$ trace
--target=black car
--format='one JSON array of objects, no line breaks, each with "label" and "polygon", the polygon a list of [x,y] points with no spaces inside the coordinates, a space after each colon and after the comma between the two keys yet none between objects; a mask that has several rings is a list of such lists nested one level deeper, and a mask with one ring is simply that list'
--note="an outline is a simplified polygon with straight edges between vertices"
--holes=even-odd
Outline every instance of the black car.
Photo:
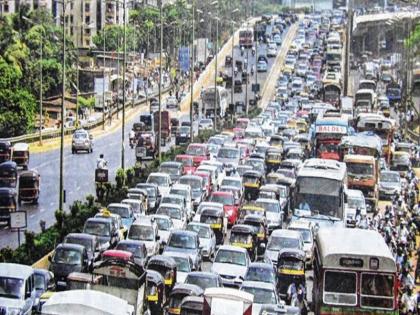
[{"label": "black car", "polygon": [[185,282],[187,284],[193,284],[198,286],[204,290],[208,288],[215,287],[223,287],[222,281],[221,277],[217,274],[211,272],[193,271],[195,272],[190,272],[187,276]]},{"label": "black car", "polygon": [[187,144],[191,141],[190,133],[191,130],[189,126],[181,126],[177,131],[176,135],[175,142],[176,145]]},{"label": "black car", "polygon": [[94,235],[83,233],[69,233],[65,238],[63,242],[66,243],[74,244],[78,244],[83,246],[87,249],[88,259],[91,261],[96,261],[98,260],[100,256],[100,252],[98,240],[96,236]]},{"label": "black car", "polygon": [[86,249],[84,246],[76,244],[66,244],[62,243],[56,247],[53,255],[49,257],[50,263],[50,270],[54,273],[57,289],[63,289],[67,288],[67,278],[70,273],[75,272],[87,272],[89,268],[90,263]]},{"label": "black car", "polygon": [[115,249],[117,250],[121,250],[130,252],[133,254],[134,260],[135,263],[143,267],[145,267],[147,263],[147,251],[145,243],[141,242],[142,241],[130,240],[121,240],[117,245]]},{"label": "black car", "polygon": [[86,221],[83,229],[83,233],[90,234],[96,236],[98,240],[99,244],[100,251],[102,251],[115,247],[119,240],[119,232],[116,228],[111,218],[102,218],[96,217],[94,218],[90,218]]}]

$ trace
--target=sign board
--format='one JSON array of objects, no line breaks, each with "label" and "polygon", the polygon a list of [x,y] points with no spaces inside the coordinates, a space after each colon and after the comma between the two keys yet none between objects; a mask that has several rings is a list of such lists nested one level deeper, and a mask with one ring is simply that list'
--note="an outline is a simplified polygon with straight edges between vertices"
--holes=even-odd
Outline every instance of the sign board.
[{"label": "sign board", "polygon": [[190,49],[187,47],[180,47],[179,50],[179,64],[181,71],[185,72],[189,71],[190,67]]},{"label": "sign board", "polygon": [[316,133],[323,133],[340,134],[347,134],[347,128],[343,126],[331,125],[319,125],[321,126],[316,126]]},{"label": "sign board", "polygon": [[108,169],[96,169],[95,172],[95,182],[101,183],[105,183],[108,182]]},{"label": "sign board", "polygon": [[10,213],[10,228],[13,229],[23,229],[27,227],[27,216],[26,211],[16,211]]}]

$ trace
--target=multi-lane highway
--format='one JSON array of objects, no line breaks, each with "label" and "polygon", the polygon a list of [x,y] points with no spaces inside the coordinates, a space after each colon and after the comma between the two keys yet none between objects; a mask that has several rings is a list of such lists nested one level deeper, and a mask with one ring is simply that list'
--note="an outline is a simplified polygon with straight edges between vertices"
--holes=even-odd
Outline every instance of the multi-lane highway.
[{"label": "multi-lane highway", "polygon": [[[64,186],[66,199],[65,210],[76,200],[81,200],[89,194],[95,194],[94,172],[96,165],[96,161],[100,153],[104,154],[108,164],[111,179],[115,177],[115,172],[121,164],[121,128],[114,128],[114,130],[94,138],[94,148],[93,153],[72,154],[70,146],[65,146],[64,153]],[[45,152],[31,154],[29,168],[37,170],[41,176],[41,191],[38,205],[24,204],[19,209],[27,211],[28,225],[28,230],[38,232],[40,228],[39,221],[45,221],[48,227],[55,222],[54,212],[58,209],[59,173],[59,149],[55,149]],[[126,121],[125,129],[126,141],[124,148],[125,164],[126,168],[134,165],[135,161],[134,151],[128,146],[128,134],[134,121],[138,119],[140,113],[148,111],[148,107],[144,104],[135,112],[139,114],[133,115]],[[247,57],[249,72],[252,66],[255,71],[254,76],[250,76],[248,87],[248,100],[255,98],[250,86],[255,82],[256,64],[256,58],[252,54],[251,49],[245,51],[243,57],[239,47],[235,44],[234,53],[234,60],[242,60]],[[17,247],[17,238],[16,233],[12,233],[8,230],[1,230],[0,235],[0,247],[10,246]],[[258,73],[258,81],[262,90],[276,58],[268,58],[268,71]],[[181,121],[189,120],[188,111],[171,113],[174,117],[178,117]],[[243,93],[234,93],[234,101],[245,101],[246,89],[244,84]],[[266,55],[266,45],[262,44],[258,46],[258,55]],[[224,71],[224,59],[220,58],[218,71]],[[284,32],[283,39],[292,38],[290,32]],[[206,86],[212,86],[214,82],[205,82]],[[175,144],[173,142],[168,144],[164,150]],[[197,133],[197,122],[194,122],[194,128]],[[276,80],[274,74],[269,80]],[[230,49],[227,55],[231,55]]]}]

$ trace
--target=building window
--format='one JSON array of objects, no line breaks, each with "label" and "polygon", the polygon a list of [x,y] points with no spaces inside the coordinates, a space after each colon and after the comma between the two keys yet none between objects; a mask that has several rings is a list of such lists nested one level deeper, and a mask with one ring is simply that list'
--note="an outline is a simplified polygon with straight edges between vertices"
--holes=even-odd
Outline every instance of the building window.
[{"label": "building window", "polygon": [[73,36],[74,34],[74,28],[72,27],[70,27],[70,35]]},{"label": "building window", "polygon": [[90,12],[90,3],[85,3],[85,12]]},{"label": "building window", "polygon": [[70,17],[70,23],[73,24],[74,19],[72,14]]},{"label": "building window", "polygon": [[90,35],[91,31],[88,27],[86,30],[85,28],[85,34]]},{"label": "building window", "polygon": [[74,8],[74,3],[72,2],[70,2],[70,10],[73,10]]},{"label": "building window", "polygon": [[85,19],[85,24],[89,24],[91,20],[90,21],[90,16],[86,16]]},{"label": "building window", "polygon": [[9,12],[9,5],[8,4],[4,4],[4,12],[7,13]]},{"label": "building window", "polygon": [[85,40],[85,46],[90,46],[90,40],[88,39],[89,40]]}]

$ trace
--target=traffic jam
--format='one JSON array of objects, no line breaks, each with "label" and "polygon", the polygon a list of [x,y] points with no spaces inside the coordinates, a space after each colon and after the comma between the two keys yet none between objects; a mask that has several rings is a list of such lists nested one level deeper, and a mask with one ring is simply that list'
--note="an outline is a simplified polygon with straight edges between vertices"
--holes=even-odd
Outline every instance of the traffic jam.
[{"label": "traffic jam", "polygon": [[[280,314],[415,314],[419,311],[416,289],[419,268],[414,264],[420,214],[417,179],[414,168],[418,161],[418,147],[402,134],[399,109],[401,90],[389,59],[375,60],[368,53],[350,64],[350,75],[357,77],[353,97],[343,96],[346,23],[346,11],[334,10],[299,16],[283,14],[264,17],[254,28],[260,30],[267,24],[271,30],[252,35],[256,40],[281,46],[274,31],[297,26],[297,31],[284,59],[273,97],[256,117],[237,116],[234,129],[225,129],[209,137],[206,143],[189,143],[189,124],[178,126],[184,135],[176,140],[176,145],[187,143],[186,150],[172,161],[161,162],[158,171],[150,173],[146,181],[129,190],[125,199],[111,204],[86,221],[81,232],[68,234],[51,255],[49,271],[13,264],[0,264],[0,301],[7,299],[15,301],[3,314],[30,314],[23,309],[29,304],[37,314],[79,314],[89,309],[93,314],[273,315]],[[156,159],[153,119],[156,114],[142,115],[133,130],[143,131],[141,142],[131,145],[138,159]],[[163,139],[168,136],[169,116],[162,116]],[[211,114],[201,119],[210,121],[201,131],[214,128]],[[264,56],[260,56],[257,71],[263,71]],[[252,51],[254,43],[243,48]],[[237,83],[231,77],[231,89]]]}]

